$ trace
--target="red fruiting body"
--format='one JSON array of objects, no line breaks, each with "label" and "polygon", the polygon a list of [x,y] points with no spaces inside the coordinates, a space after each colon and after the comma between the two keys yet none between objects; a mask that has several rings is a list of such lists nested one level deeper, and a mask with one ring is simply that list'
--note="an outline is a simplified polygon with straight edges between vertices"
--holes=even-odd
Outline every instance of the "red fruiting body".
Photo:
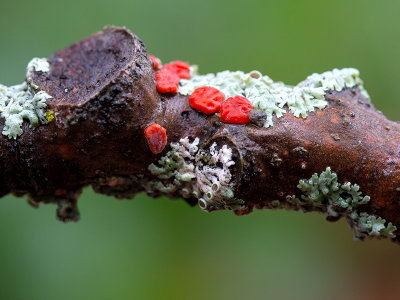
[{"label": "red fruiting body", "polygon": [[192,108],[200,111],[208,115],[214,113],[218,112],[220,110],[221,104],[225,97],[223,93],[217,89],[212,87],[205,86],[195,89],[194,91],[190,96],[188,100]]},{"label": "red fruiting body", "polygon": [[164,65],[161,70],[156,73],[157,90],[161,93],[177,93],[179,86],[179,79],[190,79],[190,73],[189,64],[181,61],[175,61]]},{"label": "red fruiting body", "polygon": [[177,93],[179,86],[179,77],[175,74],[166,70],[162,69],[162,70],[156,72],[156,78],[157,90],[161,93],[173,93],[173,94]]},{"label": "red fruiting body", "polygon": [[162,71],[163,70],[167,70],[175,74],[181,79],[190,79],[190,65],[187,63],[180,61],[174,61],[174,62],[167,64],[163,65]]},{"label": "red fruiting body", "polygon": [[152,55],[149,55],[150,60],[153,62],[153,68],[156,70],[158,70],[160,66],[160,60],[156,57]]},{"label": "red fruiting body", "polygon": [[150,149],[152,153],[156,154],[161,153],[167,144],[167,138],[166,129],[161,126],[158,124],[154,123],[146,128],[144,132]]},{"label": "red fruiting body", "polygon": [[249,117],[250,113],[253,108],[251,103],[247,98],[240,96],[234,96],[236,97],[231,97],[224,101],[221,106],[220,110],[221,116],[221,120],[226,123],[235,124],[248,124],[250,121]]}]

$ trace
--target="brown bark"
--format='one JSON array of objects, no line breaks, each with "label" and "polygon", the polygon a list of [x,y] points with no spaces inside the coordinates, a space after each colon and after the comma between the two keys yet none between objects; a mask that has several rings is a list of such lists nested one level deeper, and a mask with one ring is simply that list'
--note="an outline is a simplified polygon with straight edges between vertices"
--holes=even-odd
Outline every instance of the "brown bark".
[{"label": "brown bark", "polygon": [[[200,145],[205,147],[215,141],[219,144],[227,144],[234,149],[235,164],[232,171],[236,185],[235,195],[246,201],[247,208],[236,213],[241,214],[248,212],[253,208],[268,208],[272,200],[284,200],[291,195],[301,196],[297,185],[299,180],[324,171],[329,165],[341,180],[359,184],[364,195],[368,195],[372,198],[361,210],[384,218],[400,228],[400,170],[399,166],[400,142],[400,124],[387,120],[360,92],[358,88],[347,88],[339,92],[331,91],[326,94],[328,108],[310,113],[307,118],[297,118],[290,114],[274,119],[274,126],[269,128],[260,127],[255,124],[241,125],[223,124],[217,115],[207,116],[192,109],[189,105],[186,96],[161,94],[157,92],[154,78],[155,74],[143,43],[127,29],[111,27],[54,54],[49,60],[50,73],[34,72],[32,81],[54,98],[48,100],[48,106],[55,112],[56,120],[46,125],[31,130],[25,122],[23,126],[24,133],[14,141],[4,136],[0,137],[1,162],[0,171],[1,180],[0,195],[14,193],[18,195],[28,194],[31,203],[37,205],[40,201],[58,203],[58,218],[64,221],[75,220],[79,217],[76,202],[82,188],[91,184],[96,191],[119,197],[131,197],[142,189],[135,176],[142,174],[151,178],[148,166],[167,153],[169,146],[160,154],[154,156],[149,149],[143,131],[149,124],[158,123],[167,129],[168,142],[176,142],[186,136],[200,138]],[[197,199],[188,199],[188,203],[195,204]]]}]

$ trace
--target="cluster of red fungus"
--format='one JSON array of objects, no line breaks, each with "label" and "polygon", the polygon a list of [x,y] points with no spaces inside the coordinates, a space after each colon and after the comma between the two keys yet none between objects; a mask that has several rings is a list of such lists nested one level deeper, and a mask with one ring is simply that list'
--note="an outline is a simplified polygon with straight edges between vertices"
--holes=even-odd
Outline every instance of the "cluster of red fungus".
[{"label": "cluster of red fungus", "polygon": [[247,98],[240,96],[231,97],[225,100],[225,97],[223,93],[214,87],[205,86],[195,89],[194,91],[190,96],[188,100],[191,107],[208,115],[211,114],[220,112],[221,119],[224,123],[237,124],[246,124],[250,122],[249,116],[253,106]]},{"label": "cluster of red fungus", "polygon": [[167,64],[161,65],[160,60],[153,56],[149,56],[153,63],[153,69],[158,70],[156,73],[156,78],[157,90],[161,93],[170,93],[175,94],[178,92],[179,84],[180,79],[190,79],[190,65],[184,62],[180,61],[175,61]]},{"label": "cluster of red fungus", "polygon": [[[220,118],[224,123],[237,124],[248,124],[250,121],[250,113],[253,108],[251,103],[247,98],[240,96],[230,97],[226,99],[224,94],[219,90],[213,87],[207,86],[196,88],[188,99],[190,106],[194,109],[208,115],[219,113]],[[155,76],[156,80],[157,90],[161,93],[166,93],[177,94],[179,87],[179,81],[182,79],[190,79],[190,65],[182,61],[176,61],[162,65],[159,59],[149,54],[149,57],[153,63],[153,68],[157,71]],[[167,143],[167,137],[165,128],[155,123],[145,128],[145,135],[151,151],[156,154],[161,153]]]}]

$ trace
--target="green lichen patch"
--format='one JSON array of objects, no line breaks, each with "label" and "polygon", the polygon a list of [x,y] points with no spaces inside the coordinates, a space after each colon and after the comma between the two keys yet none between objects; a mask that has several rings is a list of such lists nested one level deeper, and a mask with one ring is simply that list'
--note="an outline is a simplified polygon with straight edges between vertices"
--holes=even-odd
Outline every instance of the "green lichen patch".
[{"label": "green lichen patch", "polygon": [[385,227],[386,220],[380,217],[378,217],[371,215],[366,214],[368,213],[362,212],[364,213],[360,213],[359,218],[357,223],[359,231],[363,232],[368,233],[369,236],[382,237],[394,237],[394,231],[396,231],[396,225],[395,227],[392,223],[388,223]]},{"label": "green lichen patch", "polygon": [[348,182],[343,184],[338,182],[337,174],[328,167],[325,171],[320,174],[313,174],[311,178],[307,180],[300,180],[298,186],[303,193],[300,198],[291,199],[293,204],[308,210],[314,210],[326,212],[329,219],[335,220],[343,216],[345,216],[351,227],[357,239],[363,239],[366,237],[376,237],[381,238],[388,237],[393,238],[396,227],[391,223],[386,224],[386,220],[380,217],[370,215],[365,212],[360,212],[360,207],[370,201],[370,196],[363,196],[359,186]]},{"label": "green lichen patch", "polygon": [[46,100],[52,97],[43,91],[35,93],[30,89],[26,83],[21,83],[23,84],[8,87],[0,84],[0,105],[1,115],[5,120],[2,134],[15,139],[24,132],[21,127],[24,119],[28,120],[30,124],[30,127],[35,127],[39,125],[48,123],[46,116],[47,107]]},{"label": "green lichen patch", "polygon": [[29,63],[27,67],[27,81],[29,85],[25,82],[21,84],[8,87],[0,84],[0,105],[1,117],[5,119],[4,128],[3,126],[2,134],[15,139],[23,133],[22,124],[24,119],[28,120],[31,128],[37,127],[40,124],[45,124],[53,120],[54,118],[53,114],[48,112],[46,100],[52,97],[43,91],[34,91],[39,87],[31,81],[31,75],[33,70],[40,72],[49,72],[49,64],[46,59],[33,58]]},{"label": "green lichen patch", "polygon": [[230,167],[235,163],[232,159],[232,150],[225,145],[217,150],[217,145],[214,143],[208,151],[199,148],[199,139],[197,138],[191,143],[187,137],[180,140],[179,143],[171,143],[171,150],[155,164],[149,165],[149,171],[159,179],[143,181],[145,189],[149,194],[154,196],[155,191],[171,197],[178,195],[184,198],[194,198],[198,199],[200,207],[205,211],[209,211],[221,209],[239,209],[243,207],[243,201],[234,197],[232,178],[230,171]]},{"label": "green lichen patch", "polygon": [[268,127],[273,125],[272,119],[274,115],[281,117],[288,112],[292,113],[295,117],[307,117],[307,113],[319,109],[324,109],[328,104],[325,98],[325,93],[329,90],[340,91],[347,87],[351,87],[358,86],[365,96],[369,97],[363,87],[363,83],[359,76],[359,71],[353,68],[337,69],[319,74],[312,74],[305,80],[294,86],[287,85],[281,82],[274,82],[271,78],[256,71],[245,73],[241,71],[225,71],[215,74],[197,75],[197,66],[192,66],[191,69],[192,78],[188,80],[184,79],[180,81],[179,93],[183,95],[189,95],[197,88],[203,86],[212,86],[224,93],[225,97],[242,96],[246,97],[252,103],[253,108],[264,111],[267,117],[264,127]]},{"label": "green lichen patch", "polygon": [[46,58],[34,58],[28,63],[27,68],[27,74],[28,74],[34,70],[38,72],[49,72],[50,68],[50,66]]},{"label": "green lichen patch", "polygon": [[46,58],[33,58],[28,64],[26,70],[26,80],[30,86],[32,88],[36,90],[38,87],[32,80],[32,76],[34,71],[39,72],[49,72],[50,68],[50,65]]}]

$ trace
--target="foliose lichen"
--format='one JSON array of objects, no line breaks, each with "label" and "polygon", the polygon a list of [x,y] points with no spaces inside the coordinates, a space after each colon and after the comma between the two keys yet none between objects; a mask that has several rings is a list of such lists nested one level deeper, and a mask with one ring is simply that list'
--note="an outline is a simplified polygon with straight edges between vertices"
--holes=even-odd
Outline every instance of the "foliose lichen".
[{"label": "foliose lichen", "polygon": [[234,186],[230,169],[235,163],[232,159],[232,150],[225,145],[218,149],[216,143],[212,144],[208,151],[199,148],[199,139],[195,138],[191,143],[187,136],[176,143],[171,143],[171,150],[163,157],[158,161],[158,165],[152,163],[149,167],[150,172],[159,179],[146,181],[144,185],[145,189],[150,195],[157,191],[165,195],[176,196],[178,195],[184,198],[194,198],[198,199],[199,205],[203,210],[208,211],[223,209],[239,209],[243,207],[244,202],[234,197]]},{"label": "foliose lichen", "polygon": [[347,182],[343,184],[338,182],[337,174],[331,171],[330,166],[319,175],[315,173],[309,180],[299,180],[298,188],[303,192],[300,199],[291,196],[291,204],[307,210],[315,210],[327,213],[328,217],[333,220],[338,219],[343,216],[345,216],[353,231],[356,239],[363,239],[366,237],[376,237],[381,238],[388,237],[393,238],[397,227],[390,223],[386,224],[386,220],[382,218],[359,211],[360,207],[370,201],[370,196],[363,196],[358,185]]},{"label": "foliose lichen", "polygon": [[23,133],[21,126],[25,118],[30,122],[30,127],[35,127],[39,125],[48,123],[46,116],[46,108],[47,110],[46,100],[52,97],[45,92],[41,91],[33,93],[26,83],[21,83],[23,84],[7,87],[0,84],[0,105],[1,115],[5,120],[2,134],[14,139]]},{"label": "foliose lichen", "polygon": [[358,86],[365,97],[369,98],[368,94],[363,87],[363,81],[360,79],[358,70],[353,68],[336,69],[320,74],[312,74],[305,80],[294,86],[287,85],[282,82],[274,82],[271,78],[256,71],[245,73],[241,71],[225,71],[214,74],[198,75],[196,66],[191,66],[191,79],[180,81],[179,93],[183,95],[189,95],[197,88],[203,86],[209,86],[217,88],[224,94],[226,98],[236,96],[245,96],[252,104],[254,109],[258,109],[264,111],[267,116],[264,127],[268,127],[273,125],[272,119],[274,115],[281,117],[289,110],[294,116],[306,118],[308,113],[317,109],[324,109],[328,104],[325,98],[325,93],[330,90],[340,91],[347,87],[351,87]]},{"label": "foliose lichen", "polygon": [[52,97],[50,95],[43,91],[36,92],[33,90],[38,88],[31,80],[31,75],[32,70],[43,72],[47,72],[49,69],[49,63],[43,59],[34,58],[28,65],[27,70],[27,80],[29,85],[25,82],[21,84],[8,87],[0,84],[0,107],[1,115],[5,120],[2,134],[15,139],[23,133],[22,128],[21,127],[24,119],[29,120],[31,128],[49,122],[55,117],[48,113],[47,108],[46,100]]},{"label": "foliose lichen", "polygon": [[36,58],[38,57],[34,58],[28,63],[27,68],[27,74],[28,74],[33,70],[34,70],[38,72],[49,72],[50,68],[50,66],[46,58]]}]

